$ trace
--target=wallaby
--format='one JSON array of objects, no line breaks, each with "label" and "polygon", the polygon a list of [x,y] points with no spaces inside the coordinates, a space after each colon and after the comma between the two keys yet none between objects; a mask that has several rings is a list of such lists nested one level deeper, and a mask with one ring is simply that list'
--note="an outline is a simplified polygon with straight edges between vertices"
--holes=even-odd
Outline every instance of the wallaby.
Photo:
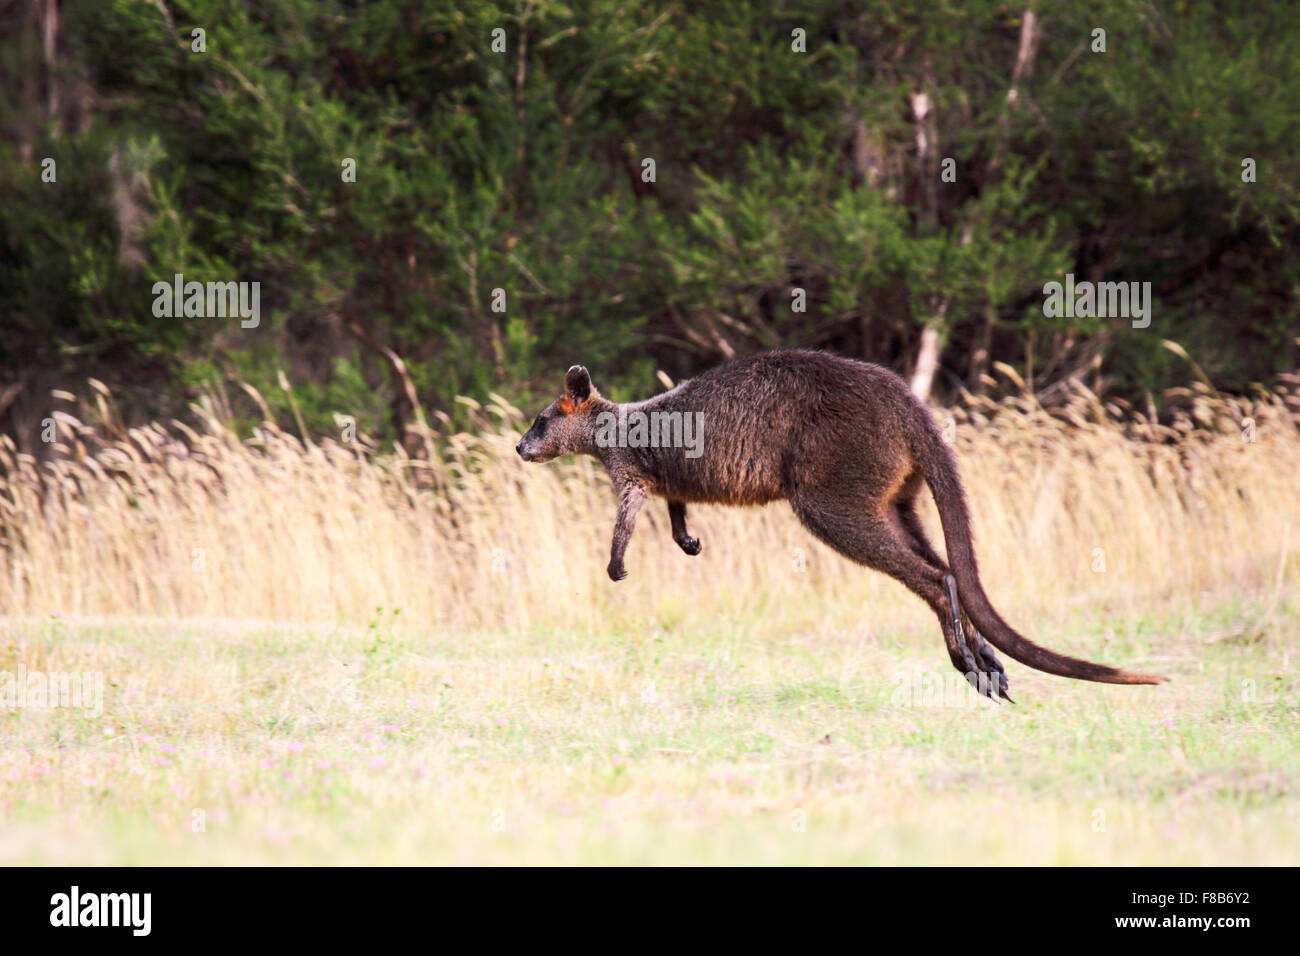
[{"label": "wallaby", "polygon": [[[1023,664],[1059,676],[1116,684],[1157,684],[1168,678],[1122,670],[1058,654],[1019,635],[995,610],[981,585],[973,548],[967,504],[954,457],[928,410],[898,375],[883,367],[816,351],[770,351],[730,361],[643,402],[616,404],[600,396],[584,367],[574,365],[566,374],[563,395],[541,412],[515,448],[524,461],[544,462],[569,453],[593,455],[605,465],[618,500],[608,573],[615,582],[627,576],[623,560],[638,512],[649,494],[666,498],[674,541],[690,556],[700,553],[701,543],[686,531],[687,502],[753,505],[786,498],[805,528],[846,557],[895,577],[923,599],[938,616],[952,663],[982,694],[1010,699],[1006,672],[988,642]],[[923,482],[936,500],[948,556],[948,564],[931,548],[918,519],[915,502]],[[679,439],[696,422],[696,446]]]}]

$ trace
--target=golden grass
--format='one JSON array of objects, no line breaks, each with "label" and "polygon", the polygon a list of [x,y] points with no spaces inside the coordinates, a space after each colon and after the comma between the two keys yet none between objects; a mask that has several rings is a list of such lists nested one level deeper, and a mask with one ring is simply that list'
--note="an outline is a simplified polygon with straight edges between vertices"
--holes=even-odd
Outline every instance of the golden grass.
[{"label": "golden grass", "polygon": [[[648,615],[722,614],[739,609],[800,607],[812,616],[817,601],[913,602],[901,588],[840,558],[812,540],[783,503],[760,509],[692,508],[691,526],[704,545],[703,555],[688,559],[671,542],[662,502],[646,507],[628,555],[629,579],[615,586],[604,576],[614,505],[598,463],[587,459],[528,466],[513,453],[523,416],[500,400],[474,411],[480,430],[445,437],[429,462],[367,453],[368,442],[303,441],[266,422],[241,442],[209,400],[196,409],[201,425],[122,429],[101,393],[94,427],[63,415],[55,457],[44,465],[0,446],[0,614],[214,616],[277,620],[367,620],[377,607],[395,608],[427,628],[530,630],[549,627],[588,633],[642,623]],[[1270,592],[1295,568],[1300,535],[1300,431],[1281,397],[1229,401],[1188,389],[1188,412],[1172,424],[1126,423],[1082,391],[1053,416],[1024,399],[942,413],[968,485],[985,588],[1012,618],[1101,602],[1111,609],[1137,608],[1154,597],[1205,592]]]}]

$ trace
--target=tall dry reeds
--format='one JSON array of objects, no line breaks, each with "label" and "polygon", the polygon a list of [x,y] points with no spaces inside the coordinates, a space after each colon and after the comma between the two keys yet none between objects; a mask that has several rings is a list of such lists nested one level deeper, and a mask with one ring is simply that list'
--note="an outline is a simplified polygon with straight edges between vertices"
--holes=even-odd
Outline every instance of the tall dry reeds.
[{"label": "tall dry reeds", "polygon": [[[692,530],[704,542],[704,554],[688,559],[671,542],[662,503],[646,508],[629,552],[630,579],[615,586],[604,574],[614,504],[598,463],[587,459],[527,466],[512,451],[525,418],[502,400],[471,408],[478,428],[436,440],[429,462],[376,453],[366,442],[306,441],[265,422],[247,441],[238,438],[217,402],[196,406],[196,428],[180,423],[127,429],[116,424],[109,397],[98,383],[88,423],[62,414],[55,454],[41,463],[0,442],[0,614],[215,616],[286,619],[365,619],[382,605],[428,628],[612,628],[643,622],[750,612],[816,615],[819,601],[838,600],[921,603],[815,543],[782,503],[761,509],[692,508]],[[999,606],[1135,605],[1183,592],[1275,593],[1300,563],[1300,429],[1281,396],[1226,400],[1199,386],[1177,395],[1183,409],[1164,425],[1098,401],[1080,388],[1051,415],[1030,399],[975,402],[939,416],[955,444],[970,495],[984,580]]]}]

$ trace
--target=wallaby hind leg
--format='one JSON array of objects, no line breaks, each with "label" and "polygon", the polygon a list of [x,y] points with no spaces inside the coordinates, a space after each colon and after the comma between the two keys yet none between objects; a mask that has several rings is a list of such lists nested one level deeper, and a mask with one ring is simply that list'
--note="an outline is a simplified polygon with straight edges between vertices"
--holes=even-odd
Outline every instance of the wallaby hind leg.
[{"label": "wallaby hind leg", "polygon": [[[917,555],[946,576],[952,576],[946,562],[935,551],[928,540],[916,511],[915,498],[900,498],[895,503],[896,514],[903,532]],[[955,611],[959,611],[967,643],[989,668],[1000,676],[997,692],[1007,700],[1012,700],[1009,694],[1009,682],[1003,665],[997,657],[991,645],[985,640],[964,610],[960,608],[960,599]]]},{"label": "wallaby hind leg", "polygon": [[845,514],[842,502],[836,502],[833,494],[821,495],[801,491],[790,499],[793,509],[803,524],[816,536],[848,558],[889,575],[900,581],[929,604],[939,619],[950,658],[953,664],[979,692],[993,699],[1000,684],[999,675],[981,662],[964,641],[959,640],[954,625],[942,573],[915,553],[912,547],[883,515],[869,507]]}]

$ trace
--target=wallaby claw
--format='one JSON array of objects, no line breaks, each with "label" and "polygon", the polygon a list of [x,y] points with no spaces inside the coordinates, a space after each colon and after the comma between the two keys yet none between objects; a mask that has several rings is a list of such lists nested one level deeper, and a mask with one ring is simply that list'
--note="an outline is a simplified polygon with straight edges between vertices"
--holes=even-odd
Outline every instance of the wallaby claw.
[{"label": "wallaby claw", "polygon": [[701,542],[696,538],[688,536],[677,541],[682,550],[688,555],[694,556],[699,554],[701,550]]},{"label": "wallaby claw", "polygon": [[1009,683],[1003,664],[996,656],[993,649],[985,640],[980,633],[976,630],[973,635],[978,643],[978,653],[979,657],[986,667],[990,682],[996,689],[999,696],[1015,704],[1014,699],[1009,694]]},{"label": "wallaby claw", "polygon": [[607,568],[607,572],[611,580],[616,582],[625,579],[628,573],[625,567],[621,564],[617,564],[611,563]]}]

